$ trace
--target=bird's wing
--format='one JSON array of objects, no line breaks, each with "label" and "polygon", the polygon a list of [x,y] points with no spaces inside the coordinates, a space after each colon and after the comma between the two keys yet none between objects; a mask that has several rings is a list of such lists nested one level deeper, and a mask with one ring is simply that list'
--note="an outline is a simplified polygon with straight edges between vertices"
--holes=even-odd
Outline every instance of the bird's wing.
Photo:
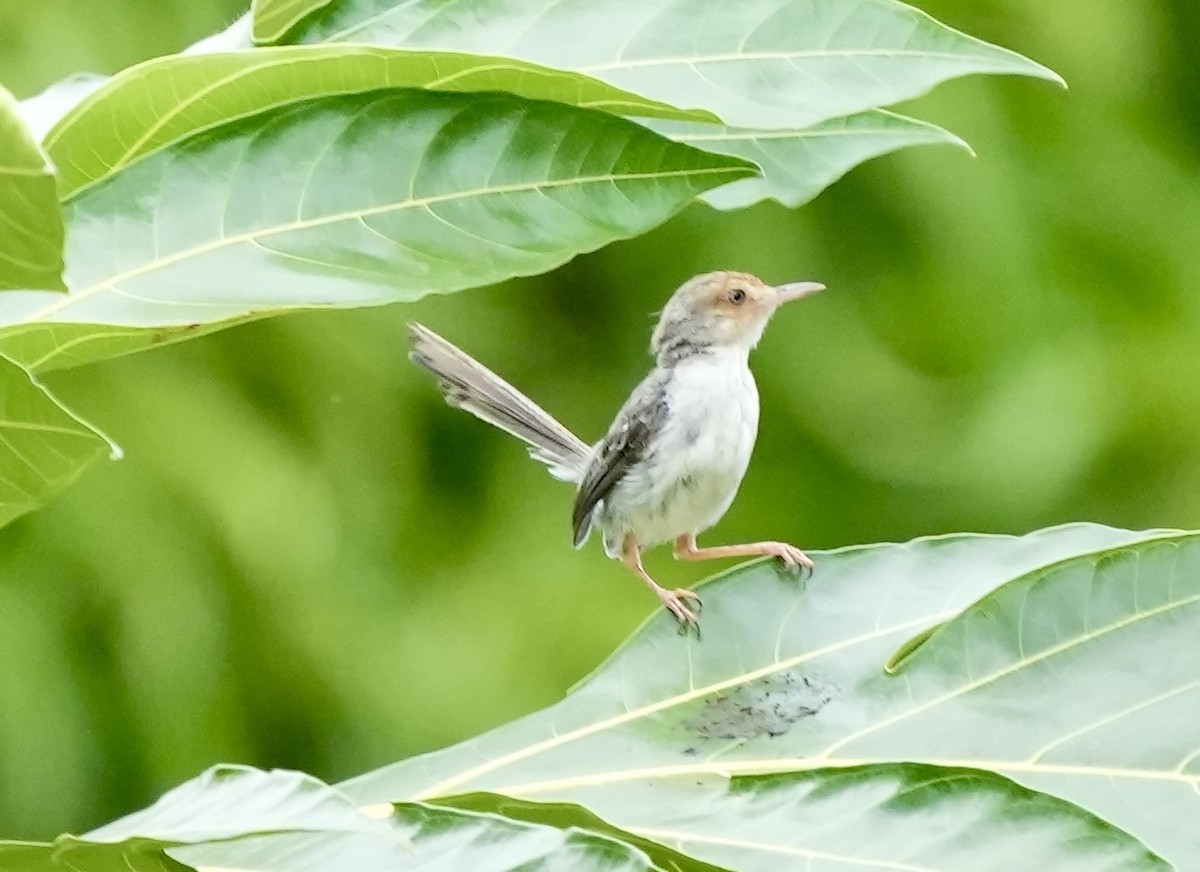
[{"label": "bird's wing", "polygon": [[667,413],[666,387],[667,375],[661,370],[656,370],[642,382],[619,412],[603,441],[597,447],[581,481],[573,506],[572,519],[575,546],[580,548],[590,532],[593,514],[597,507],[636,464],[647,455],[654,437],[660,430]]}]

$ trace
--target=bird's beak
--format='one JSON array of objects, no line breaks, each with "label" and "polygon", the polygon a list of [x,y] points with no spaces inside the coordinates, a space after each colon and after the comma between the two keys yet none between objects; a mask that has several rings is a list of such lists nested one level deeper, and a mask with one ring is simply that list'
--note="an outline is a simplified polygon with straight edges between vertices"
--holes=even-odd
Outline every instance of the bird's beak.
[{"label": "bird's beak", "polygon": [[794,282],[775,287],[776,294],[774,299],[776,306],[805,297],[825,289],[825,285],[815,282]]}]

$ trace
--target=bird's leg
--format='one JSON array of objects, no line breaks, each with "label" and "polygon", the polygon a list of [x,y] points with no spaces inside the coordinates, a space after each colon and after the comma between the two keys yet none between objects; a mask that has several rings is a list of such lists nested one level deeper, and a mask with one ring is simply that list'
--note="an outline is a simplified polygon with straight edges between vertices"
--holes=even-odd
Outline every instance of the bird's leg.
[{"label": "bird's leg", "polygon": [[662,603],[683,626],[694,625],[698,627],[698,616],[684,604],[683,600],[690,600],[700,603],[700,597],[692,591],[684,589],[667,590],[655,582],[644,569],[641,559],[640,550],[635,536],[631,533],[626,535],[622,543],[621,556],[622,562],[644,582]]},{"label": "bird's leg", "polygon": [[803,567],[812,572],[814,564],[812,560],[798,548],[786,543],[771,541],[700,548],[696,545],[695,534],[685,534],[676,538],[674,553],[677,559],[692,561],[732,557],[761,556],[771,556],[779,558],[788,568]]}]

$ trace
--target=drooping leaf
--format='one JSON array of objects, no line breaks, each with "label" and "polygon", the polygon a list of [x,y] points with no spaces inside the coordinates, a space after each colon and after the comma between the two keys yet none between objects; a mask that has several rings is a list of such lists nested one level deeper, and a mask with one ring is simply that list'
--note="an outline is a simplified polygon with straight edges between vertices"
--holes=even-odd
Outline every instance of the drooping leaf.
[{"label": "drooping leaf", "polygon": [[[1200,830],[1192,825],[1200,812],[1200,663],[1192,655],[1200,612],[1200,535],[1129,532],[1076,524],[1024,537],[957,536],[843,550],[819,556],[815,578],[803,589],[768,563],[751,564],[719,577],[705,588],[704,642],[678,638],[668,617],[657,615],[603,666],[558,705],[456,747],[390,766],[341,785],[360,802],[405,801],[483,790],[540,801],[581,803],[619,828],[645,833],[689,815],[695,834],[717,829],[714,816],[735,811],[698,790],[684,806],[679,790],[710,777],[824,770],[903,761],[996,772],[1030,788],[1074,803],[1134,837],[1180,869],[1200,865]],[[903,640],[949,620],[893,677],[882,666]],[[695,842],[688,852],[717,863],[726,855]]]},{"label": "drooping leaf", "polygon": [[655,872],[659,869],[639,850],[620,841],[592,833],[523,823],[497,815],[435,807],[415,803],[400,805],[387,822],[393,837],[355,833],[291,832],[247,836],[234,841],[212,842],[168,848],[167,854],[200,870],[244,870],[256,872],[429,872],[494,872],[571,870],[581,872]]},{"label": "drooping leaf", "polygon": [[188,339],[197,338],[221,329],[269,316],[271,312],[253,313],[242,319],[234,319],[206,324],[169,325],[161,328],[143,328],[96,324],[56,323],[50,320],[25,324],[0,331],[0,345],[6,354],[32,372],[41,372],[81,365],[99,360],[108,359],[139,350],[159,347]]},{"label": "drooping leaf", "polygon": [[251,13],[253,20],[253,38],[256,43],[262,45],[272,44],[280,40],[290,28],[314,11],[328,6],[331,0],[251,0]]},{"label": "drooping leaf", "polygon": [[0,86],[0,291],[15,288],[65,289],[62,278],[64,229],[56,192],[53,169],[27,129],[18,111],[18,104],[8,91]]},{"label": "drooping leaf", "polygon": [[220,766],[168,793],[157,804],[80,838],[65,836],[48,845],[0,843],[0,872],[179,872],[183,869],[232,872],[402,872],[462,872],[497,872],[569,869],[584,872],[652,872],[657,868],[637,849],[607,836],[510,820],[494,814],[407,804],[374,817],[364,813],[336,790],[311,777],[292,772],[264,772],[246,767]]},{"label": "drooping leaf", "polygon": [[265,771],[246,766],[219,765],[165,794],[153,805],[90,832],[84,839],[97,843],[114,843],[136,838],[152,839],[164,843],[181,843],[223,840],[254,833],[296,830],[375,834],[388,831],[382,823],[363,814],[340,793],[312,776],[297,772],[282,770]]},{"label": "drooping leaf", "polygon": [[963,140],[942,128],[884,110],[875,110],[844,118],[833,119],[804,129],[752,130],[686,122],[662,121],[650,122],[649,126],[673,139],[711,151],[739,156],[755,162],[762,168],[762,176],[737,181],[703,194],[701,199],[720,209],[739,209],[764,199],[775,199],[790,207],[797,207],[809,201],[855,166],[872,158],[916,145],[949,144],[971,151]]},{"label": "drooping leaf", "polygon": [[407,87],[460,92],[504,91],[528,98],[549,100],[621,114],[666,118],[704,118],[706,113],[684,111],[632,94],[579,74],[549,69],[522,61],[449,52],[415,52],[367,46],[307,46],[157,58],[118,73],[66,115],[45,138],[44,147],[60,165],[59,190],[64,199],[89,184],[121,170],[137,158],[196,133],[271,109],[315,98]]},{"label": "drooping leaf", "polygon": [[21,367],[0,355],[0,526],[35,508],[75,479],[84,468],[108,450],[116,457],[120,452],[92,427],[66,408]]},{"label": "drooping leaf", "polygon": [[[584,251],[651,229],[707,189],[754,173],[753,164],[681,145],[612,114],[497,94],[453,94],[401,89],[309,101],[252,116],[147,156],[69,201],[66,212],[71,229],[67,252],[68,295],[12,291],[0,296],[0,349],[17,356],[29,347],[23,336],[50,325],[71,324],[72,360],[90,352],[143,347],[152,338],[304,307],[361,306],[416,298],[545,271]],[[82,325],[103,325],[104,342],[87,345]],[[113,328],[154,328],[153,332],[113,336]],[[53,362],[42,345],[38,355],[42,366]]]},{"label": "drooping leaf", "polygon": [[707,108],[732,127],[796,129],[916,97],[947,79],[978,73],[1020,74],[1061,81],[1055,73],[1013,52],[986,43],[944,26],[919,10],[891,0],[741,0],[735,3],[715,3],[710,0],[497,0],[483,4],[470,0],[341,0],[308,17],[288,38],[298,42],[336,41],[464,51],[521,58],[553,67],[581,72],[675,106]]},{"label": "drooping leaf", "polygon": [[626,819],[653,818],[656,824],[626,834],[576,804],[528,802],[492,794],[473,794],[448,800],[452,806],[498,811],[506,816],[559,826],[611,831],[619,837],[652,839],[673,849],[663,860],[689,869],[690,854],[702,854],[740,872],[769,872],[799,868],[815,870],[952,870],[956,872],[987,872],[1021,867],[1058,872],[1168,872],[1170,866],[1150,853],[1135,839],[1068,802],[1020,786],[1002,776],[979,770],[908,764],[881,764],[764,776],[656,781],[653,789],[631,796]]}]

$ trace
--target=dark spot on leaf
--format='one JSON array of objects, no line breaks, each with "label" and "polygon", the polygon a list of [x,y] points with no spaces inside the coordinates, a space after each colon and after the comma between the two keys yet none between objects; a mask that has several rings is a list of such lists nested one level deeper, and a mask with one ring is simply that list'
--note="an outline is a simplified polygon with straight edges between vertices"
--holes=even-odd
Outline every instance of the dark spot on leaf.
[{"label": "dark spot on leaf", "polygon": [[685,756],[695,756],[699,754],[699,749],[693,746],[684,749],[682,752]]},{"label": "dark spot on leaf", "polygon": [[832,697],[835,688],[819,680],[789,672],[771,675],[723,694],[709,698],[700,712],[684,724],[701,737],[712,739],[743,739],[784,734],[794,724],[803,718],[815,716]]}]

